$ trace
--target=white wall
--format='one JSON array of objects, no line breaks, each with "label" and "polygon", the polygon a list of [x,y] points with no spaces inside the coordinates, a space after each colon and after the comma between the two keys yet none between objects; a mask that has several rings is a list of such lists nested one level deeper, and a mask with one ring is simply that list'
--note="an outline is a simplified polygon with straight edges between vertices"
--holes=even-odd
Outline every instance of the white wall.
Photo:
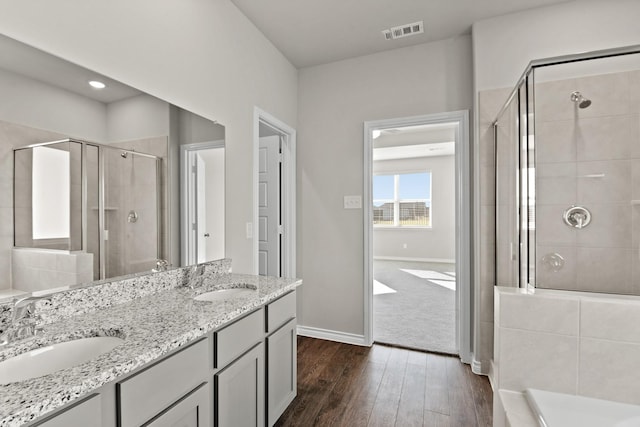
[{"label": "white wall", "polygon": [[60,133],[70,137],[99,142],[104,141],[106,134],[106,109],[105,104],[6,70],[0,68],[0,91],[2,98],[0,105],[0,120]]},{"label": "white wall", "polygon": [[439,156],[397,160],[375,161],[373,165],[373,173],[398,173],[404,171],[414,172],[421,170],[431,172],[432,193],[431,194],[432,206],[431,210],[432,228],[410,228],[406,229],[388,228],[374,228],[373,241],[373,250],[374,258],[393,258],[455,261],[455,156]]},{"label": "white wall", "polygon": [[640,15],[640,2],[633,0],[588,1],[582,0],[529,10],[476,22],[473,26],[474,66],[475,91],[513,86],[531,60],[637,44],[640,44],[640,27],[637,20]]},{"label": "white wall", "polygon": [[299,325],[363,336],[364,331],[363,210],[343,210],[343,195],[363,195],[363,122],[367,121],[466,109],[472,105],[471,44],[469,36],[384,52],[304,69],[299,72],[298,169],[298,274],[305,280],[299,296]]},{"label": "white wall", "polygon": [[152,0],[99,2],[90,4],[82,0],[36,1],[28,4],[4,0],[0,0],[0,33],[16,39],[108,76],[205,117],[216,120],[226,126],[227,160],[233,167],[227,169],[228,192],[232,195],[227,206],[227,256],[232,257],[234,272],[252,272],[252,242],[245,236],[245,223],[252,221],[253,161],[248,153],[252,153],[253,109],[256,105],[295,128],[297,118],[297,71],[284,57],[229,0],[159,2]]},{"label": "white wall", "polygon": [[107,138],[106,142],[114,142],[125,141],[158,136],[165,136],[169,135],[169,104],[166,102],[149,95],[143,94],[107,104]]},{"label": "white wall", "polygon": [[493,355],[493,326],[494,242],[493,227],[494,221],[493,206],[495,198],[493,179],[493,139],[490,124],[508,95],[509,90],[488,90],[499,88],[513,88],[527,65],[531,60],[590,51],[640,44],[640,26],[637,21],[640,14],[640,3],[636,0],[610,0],[606,1],[574,1],[502,16],[477,22],[473,27],[474,80],[475,88],[475,106],[482,102],[482,109],[476,108],[475,150],[474,169],[476,186],[474,197],[478,204],[476,208],[476,253],[475,292],[476,304],[475,315],[474,356],[482,371],[487,372]]}]

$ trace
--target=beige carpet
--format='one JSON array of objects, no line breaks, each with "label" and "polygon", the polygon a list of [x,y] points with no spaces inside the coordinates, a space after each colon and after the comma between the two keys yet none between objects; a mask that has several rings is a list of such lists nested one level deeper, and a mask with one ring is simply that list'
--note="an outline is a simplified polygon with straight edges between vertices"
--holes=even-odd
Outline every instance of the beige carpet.
[{"label": "beige carpet", "polygon": [[455,337],[455,264],[374,261],[374,268],[374,309],[374,341],[376,342],[423,350],[453,354],[458,354]]}]

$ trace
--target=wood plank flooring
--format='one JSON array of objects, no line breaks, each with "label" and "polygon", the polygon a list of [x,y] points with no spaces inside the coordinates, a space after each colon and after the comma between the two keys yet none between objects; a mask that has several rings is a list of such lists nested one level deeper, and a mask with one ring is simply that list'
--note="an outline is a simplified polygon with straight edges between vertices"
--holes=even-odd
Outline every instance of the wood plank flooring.
[{"label": "wood plank flooring", "polygon": [[278,421],[275,426],[363,426],[488,427],[492,426],[492,390],[486,377],[473,375],[468,365],[461,364],[459,358],[378,345],[368,348],[303,337],[298,337],[298,395]]}]

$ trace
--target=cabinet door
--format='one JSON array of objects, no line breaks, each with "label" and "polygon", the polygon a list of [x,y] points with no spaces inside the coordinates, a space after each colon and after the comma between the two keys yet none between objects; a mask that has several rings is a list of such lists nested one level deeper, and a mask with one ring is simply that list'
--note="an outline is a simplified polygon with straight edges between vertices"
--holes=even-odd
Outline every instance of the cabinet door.
[{"label": "cabinet door", "polygon": [[264,344],[260,343],[238,359],[214,376],[215,396],[216,401],[214,418],[216,427],[264,427],[265,415],[264,404],[265,400],[264,371]]},{"label": "cabinet door", "polygon": [[267,413],[269,426],[273,425],[296,396],[297,390],[297,365],[296,354],[297,350],[296,331],[296,320],[292,319],[273,334],[267,338]]},{"label": "cabinet door", "polygon": [[209,383],[204,383],[195,390],[177,402],[164,412],[154,419],[143,425],[146,427],[206,427],[210,426]]},{"label": "cabinet door", "polygon": [[100,394],[94,394],[82,401],[45,420],[34,425],[40,427],[98,427],[102,425]]}]

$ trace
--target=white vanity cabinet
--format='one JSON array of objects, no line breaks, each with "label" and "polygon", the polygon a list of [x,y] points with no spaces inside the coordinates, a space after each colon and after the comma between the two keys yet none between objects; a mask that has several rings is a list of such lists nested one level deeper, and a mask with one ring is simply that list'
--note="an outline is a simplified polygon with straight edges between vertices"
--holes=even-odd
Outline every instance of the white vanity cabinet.
[{"label": "white vanity cabinet", "polygon": [[261,308],[214,333],[214,368],[218,370],[214,375],[214,427],[241,427],[245,426],[258,427],[264,426],[265,420],[265,384],[264,343],[265,319],[264,308]]},{"label": "white vanity cabinet", "polygon": [[266,340],[267,348],[267,420],[269,427],[274,424],[297,395],[297,361],[296,357],[297,347],[296,312],[296,295],[294,291],[269,304],[267,308],[267,336]]},{"label": "white vanity cabinet", "polygon": [[54,415],[36,423],[32,426],[45,427],[102,427],[100,394],[92,394],[79,402],[64,409]]},{"label": "white vanity cabinet", "polygon": [[148,427],[209,427],[211,423],[210,418],[211,407],[210,398],[210,385],[207,383],[203,383],[199,387],[177,402],[150,422],[143,426]]},{"label": "white vanity cabinet", "polygon": [[274,424],[296,395],[296,292],[293,291],[184,346],[136,371],[103,386],[84,398],[30,424],[39,427],[217,427],[260,427]]},{"label": "white vanity cabinet", "polygon": [[[195,426],[203,426],[208,425],[210,409],[207,384],[210,370],[209,365],[208,338],[203,338],[160,361],[125,379],[117,382],[116,386],[118,422],[118,427],[138,427],[158,418],[157,426],[170,425],[162,422],[161,418],[171,412],[165,419],[172,418],[188,417],[196,406],[200,409],[195,411],[199,416]],[[204,389],[197,396],[208,393],[203,402],[193,403],[194,398],[189,399],[187,404],[179,405],[180,402],[199,390]]]},{"label": "white vanity cabinet", "polygon": [[265,415],[264,406],[265,402],[264,343],[260,343],[219,372],[214,375],[215,410],[214,421],[214,427],[262,427],[265,423]]}]

